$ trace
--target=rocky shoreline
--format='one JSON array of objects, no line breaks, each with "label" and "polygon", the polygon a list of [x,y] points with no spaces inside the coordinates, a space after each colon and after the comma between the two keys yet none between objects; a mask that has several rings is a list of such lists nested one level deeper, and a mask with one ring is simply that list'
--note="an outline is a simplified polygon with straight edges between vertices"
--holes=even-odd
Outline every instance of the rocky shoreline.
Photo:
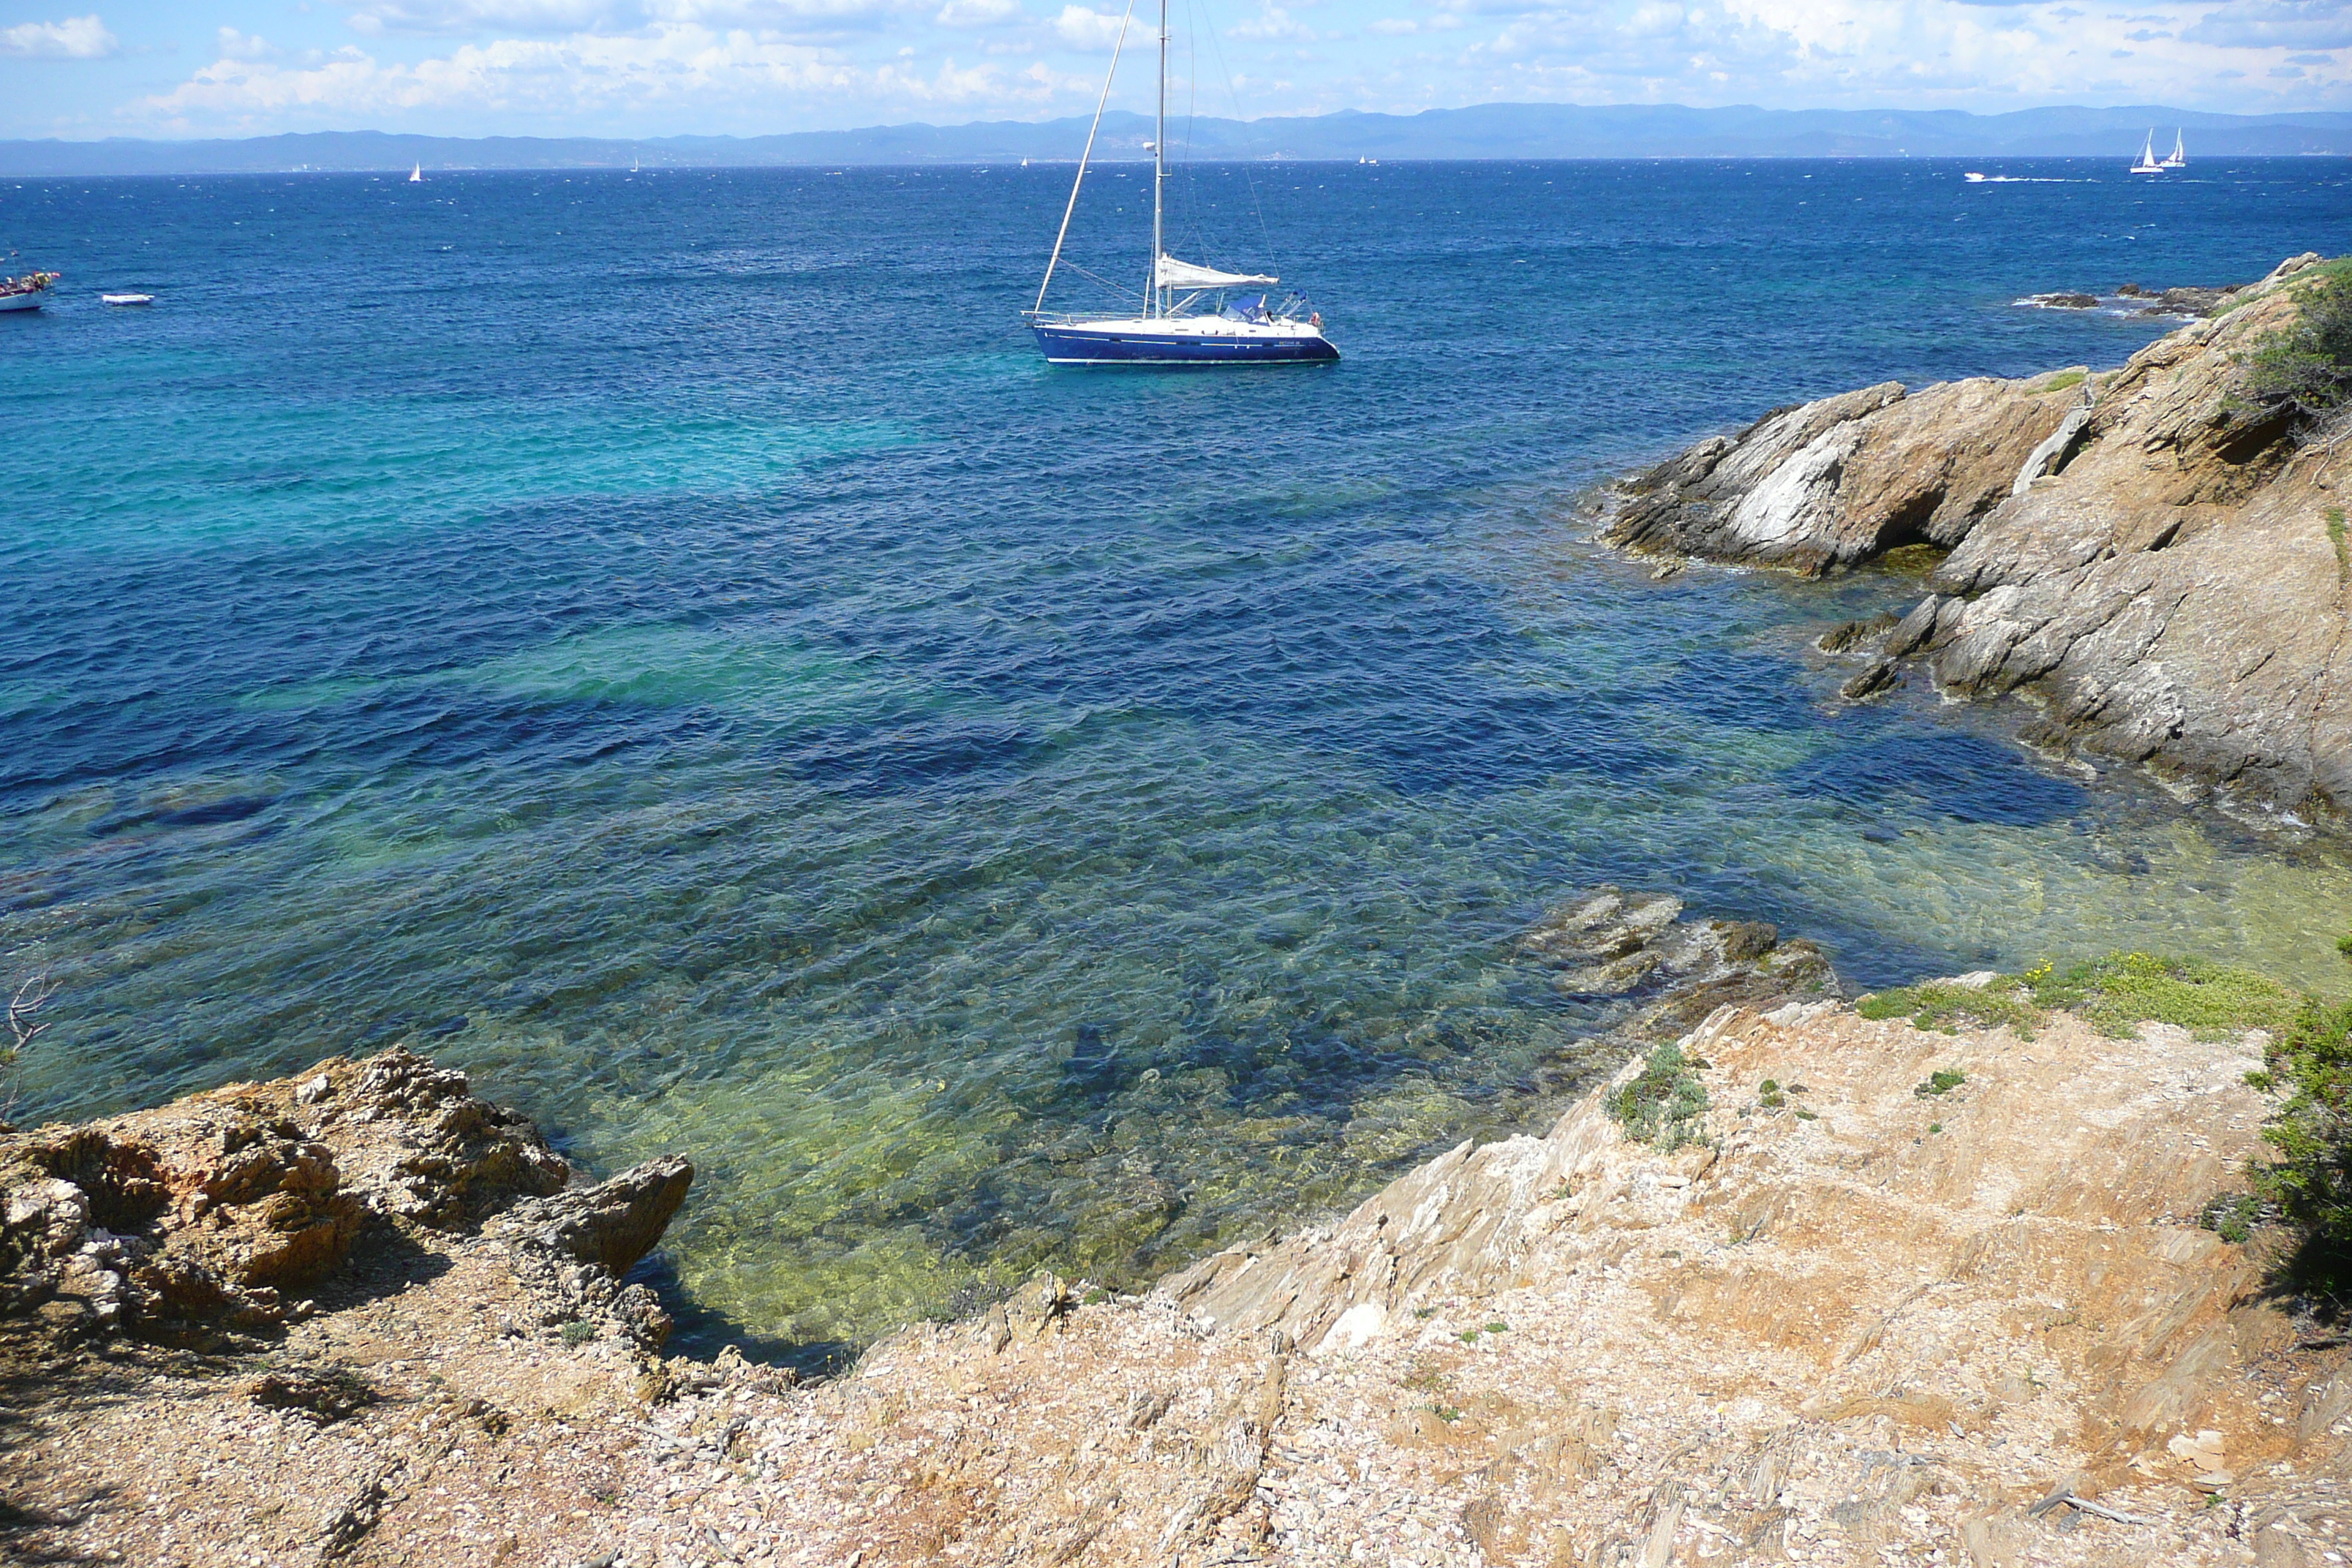
[{"label": "rocky shoreline", "polygon": [[2352,1543],[2352,1352],[2265,1291],[2265,1243],[2226,1241],[2196,1216],[2256,1149],[2265,1103],[2242,1081],[2262,1039],[2148,1025],[2120,1039],[2065,1015],[1948,1032],[1857,1015],[1818,951],[1751,922],[1687,920],[1672,898],[1601,887],[1567,900],[1521,942],[1566,993],[1623,999],[1625,1068],[1583,1093],[1547,1132],[1442,1153],[1333,1223],[1268,1234],[1203,1259],[1138,1298],[1041,1274],[979,1317],[894,1333],[842,1377],[807,1386],[727,1351],[713,1363],[665,1356],[661,1304],[625,1276],[686,1199],[693,1169],[675,1155],[592,1184],[520,1118],[472,1096],[463,1078],[401,1050],[88,1125],[0,1134],[0,1552],[22,1561],[607,1568],[789,1563],[857,1568],[940,1563],[1608,1565],[1682,1563],[2202,1563],[2315,1564]]},{"label": "rocky shoreline", "polygon": [[1894,382],[1770,413],[1741,431],[1704,441],[1623,485],[1609,500],[1601,537],[1628,552],[1822,574],[1850,570],[1910,546],[1936,552],[1926,597],[1895,623],[1838,628],[1822,647],[1863,663],[1843,695],[1866,700],[1920,672],[1951,699],[2025,698],[2037,708],[2024,738],[2050,748],[2140,764],[2299,821],[2343,821],[2352,805],[2352,652],[2343,637],[2352,581],[2344,542],[2343,506],[2326,446],[2300,443],[2284,415],[2234,397],[2242,359],[2259,340],[2290,323],[2324,259],[2315,252],[2287,260],[2260,283],[2204,301],[2219,313],[2159,339],[2112,373],[2077,367],[2020,380],[1980,378],[1910,390]]},{"label": "rocky shoreline", "polygon": [[[1820,950],[1756,922],[1690,919],[1672,896],[1603,886],[1568,897],[1517,943],[1563,994],[1615,1005],[1608,1080],[1532,1085],[1581,1091],[1547,1131],[1444,1152],[1336,1219],[1251,1237],[1133,1296],[1041,1272],[976,1317],[899,1330],[839,1377],[808,1385],[730,1350],[708,1362],[665,1354],[671,1318],[631,1272],[688,1199],[695,1169],[677,1153],[597,1183],[459,1075],[402,1048],[96,1122],[0,1132],[0,1556],[26,1562],[608,1568],[956,1563],[1664,1568],[1671,1563],[2222,1564],[2306,1568],[2352,1556],[2352,1341],[2271,1290],[2272,1240],[2203,1224],[2262,1151],[2261,1033],[2106,1022],[2005,1002],[1998,1026],[1857,1011]],[[1941,555],[1910,613],[1824,633],[1858,702],[1922,674],[1951,696],[2032,699],[2036,739],[2223,784],[2282,811],[2341,814],[2351,796],[2340,633],[2352,582],[2325,460],[2227,395],[2236,356],[2286,319],[2316,257],[2300,257],[2114,371],[1868,389],[1771,414],[1628,483],[1605,535],[1625,550],[1822,575],[1923,544]]]}]

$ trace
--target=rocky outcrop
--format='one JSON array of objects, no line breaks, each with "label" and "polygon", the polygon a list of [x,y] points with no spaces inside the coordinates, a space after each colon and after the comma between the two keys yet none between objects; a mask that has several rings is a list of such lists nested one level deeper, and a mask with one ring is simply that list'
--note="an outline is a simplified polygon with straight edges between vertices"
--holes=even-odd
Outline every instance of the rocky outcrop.
[{"label": "rocky outcrop", "polygon": [[[456,1103],[436,1089],[386,1121],[361,1121],[360,1064],[328,1064],[338,1125],[296,1119],[279,1140],[289,1171],[326,1154],[364,1220],[342,1269],[269,1341],[195,1356],[122,1336],[28,1373],[1,1354],[0,1556],[26,1560],[423,1568],[485,1563],[788,1563],[868,1568],[952,1562],[1496,1564],[2042,1563],[2082,1568],[2319,1563],[2352,1545],[2352,1352],[2263,1296],[2264,1255],[2196,1223],[2255,1151],[2265,1105],[2242,1080],[2260,1047],[2151,1025],[2120,1041],[2054,1015],[2034,1031],[1928,1032],[1822,1000],[1720,1007],[1670,1045],[1703,1102],[1696,1141],[1668,1150],[1633,1137],[1610,1107],[1649,1062],[1582,1096],[1547,1134],[1449,1151],[1338,1220],[1241,1240],[1138,1300],[1040,1273],[977,1321],[914,1326],[872,1348],[848,1376],[805,1387],[727,1352],[711,1363],[653,1357],[607,1316],[569,1317],[675,1208],[687,1171],[661,1161],[604,1185],[509,1199],[475,1190],[452,1230],[391,1217],[368,1157],[345,1133],[373,1125],[424,1152]],[[1528,934],[1525,952],[1578,994],[1627,997],[1654,1028],[1675,990],[1812,961],[1755,925],[1683,921],[1670,900],[1602,888],[1571,899]],[[107,1192],[182,1187],[172,1127],[218,1126],[223,1108],[205,1098],[108,1126],[108,1148],[156,1153]],[[223,1092],[289,1119],[299,1081]],[[410,1246],[371,1257],[384,1229]]]},{"label": "rocky outcrop", "polygon": [[[468,1236],[487,1215],[504,1213],[520,1255],[544,1257],[551,1277],[566,1278],[588,1265],[610,1279],[650,1249],[682,1199],[693,1171],[682,1158],[656,1162],[598,1186],[566,1190],[575,1173],[524,1118],[470,1095],[466,1078],[400,1048],[361,1062],[332,1059],[295,1079],[229,1087],[105,1122],[0,1134],[0,1332],[12,1324],[67,1335],[120,1331],[168,1342],[206,1342],[223,1333],[270,1331],[306,1316],[354,1263],[354,1247],[373,1230],[388,1244],[406,1232]],[[649,1295],[626,1304],[647,1324],[660,1317]]]},{"label": "rocky outcrop", "polygon": [[1912,543],[1957,544],[2008,495],[2026,458],[2060,426],[2080,395],[2062,376],[2025,384],[1984,378],[1931,386],[1912,394],[1895,382],[1773,413],[1732,437],[1707,441],[1625,486],[1625,501],[1606,531],[1611,542],[1639,552],[1700,555],[1821,575]]},{"label": "rocky outcrop", "polygon": [[1889,633],[1845,637],[1843,650],[1867,662],[1845,689],[1857,700],[1890,689],[1919,660],[1945,693],[1978,699],[2023,691],[2040,707],[2029,739],[2230,785],[2238,795],[2282,810],[2341,814],[2352,801],[2352,653],[2343,639],[2351,581],[2341,501],[2325,447],[2300,444],[2284,416],[2235,396],[2242,356],[2296,317],[2299,277],[2321,259],[2292,258],[2224,313],[2165,337],[2109,374],[2070,372],[2018,382],[1961,382],[1907,395],[1890,384],[1775,414],[1735,437],[1704,443],[1634,482],[1604,537],[1624,547],[1819,574],[1852,566],[1901,544],[1925,543],[1950,551],[1927,580],[1934,593]]}]

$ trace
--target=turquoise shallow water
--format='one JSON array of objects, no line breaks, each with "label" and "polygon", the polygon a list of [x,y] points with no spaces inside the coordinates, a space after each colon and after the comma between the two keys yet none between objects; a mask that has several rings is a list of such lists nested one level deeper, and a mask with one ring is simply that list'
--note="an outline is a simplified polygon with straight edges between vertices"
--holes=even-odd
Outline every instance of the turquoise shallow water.
[{"label": "turquoise shallow water", "polygon": [[[2343,853],[2021,752],[2004,710],[1840,706],[1811,636],[1913,592],[1881,574],[1822,585],[1699,570],[1665,583],[1581,542],[1570,500],[1600,478],[1770,405],[1868,382],[2118,362],[2164,324],[2014,307],[2028,291],[2247,278],[2338,234],[2352,203],[2333,163],[2281,160],[2141,187],[2102,167],[2043,165],[2078,184],[1969,186],[1938,164],[1315,166],[1202,173],[1187,213],[1242,228],[1310,283],[1348,359],[1328,373],[1092,374],[1045,371],[1017,325],[1063,195],[1053,171],[877,171],[26,183],[0,188],[0,232],[70,279],[63,307],[0,325],[1,446],[0,929],[16,967],[49,963],[66,984],[21,1086],[33,1114],[86,1114],[404,1038],[472,1071],[598,1168],[684,1147],[704,1173],[667,1262],[698,1329],[806,1349],[855,1340],[1041,1260],[1131,1280],[1266,1221],[1341,1203],[1437,1144],[1541,1117],[1531,1086],[1594,1022],[1511,957],[1512,937],[1577,887],[1616,879],[1813,937],[1861,984],[2131,945],[2212,952],[2336,987],[2352,884]],[[1107,275],[1139,214],[1115,176],[1090,196],[1081,264]],[[104,311],[97,290],[156,291],[152,312]]]}]

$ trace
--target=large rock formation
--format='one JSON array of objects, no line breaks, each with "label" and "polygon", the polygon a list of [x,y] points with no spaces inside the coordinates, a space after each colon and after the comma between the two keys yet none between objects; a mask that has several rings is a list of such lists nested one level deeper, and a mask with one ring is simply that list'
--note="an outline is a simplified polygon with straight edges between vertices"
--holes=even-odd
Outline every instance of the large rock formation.
[{"label": "large rock formation", "polygon": [[[0,1134],[0,1331],[30,1325],[63,1335],[119,1331],[167,1342],[213,1342],[222,1332],[268,1332],[315,1311],[314,1293],[337,1282],[366,1230],[466,1234],[497,1213],[527,1247],[566,1265],[593,1264],[614,1278],[651,1248],[682,1200],[692,1169],[682,1158],[655,1162],[597,1187],[567,1190],[574,1172],[524,1118],[470,1095],[466,1078],[400,1048],[362,1062],[331,1059],[299,1078],[230,1087],[95,1124]],[[648,1326],[661,1321],[657,1303],[640,1289],[629,1310]]]},{"label": "large rock formation", "polygon": [[2160,339],[2113,373],[1948,384],[1908,395],[1892,384],[1777,413],[1736,436],[1706,441],[1634,482],[1603,536],[1626,548],[1821,573],[1846,568],[1897,546],[1924,542],[1951,551],[1928,578],[1934,594],[1884,638],[1852,638],[1851,652],[1874,661],[1847,688],[1865,698],[1899,679],[1904,660],[1925,658],[1939,689],[1972,698],[2027,690],[2042,709],[2030,737],[2232,785],[2246,797],[2282,809],[2342,812],[2352,804],[2352,652],[2343,638],[2351,581],[2341,501],[2325,446],[2299,443],[2284,417],[2238,398],[2239,360],[2263,337],[2293,322],[2315,254],[2290,259],[2222,314]]}]

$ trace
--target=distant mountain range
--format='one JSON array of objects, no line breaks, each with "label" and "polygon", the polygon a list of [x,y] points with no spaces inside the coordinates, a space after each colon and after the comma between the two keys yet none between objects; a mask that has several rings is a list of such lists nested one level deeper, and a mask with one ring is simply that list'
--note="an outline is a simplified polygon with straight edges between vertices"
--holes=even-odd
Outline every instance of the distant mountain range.
[{"label": "distant mountain range", "polygon": [[[1402,115],[1350,112],[1250,121],[1202,118],[1189,122],[1191,154],[1213,159],[1431,160],[1675,158],[2132,156],[2151,127],[2168,142],[2175,127],[2186,132],[2190,156],[2352,154],[2352,112],[2247,116],[2204,113],[2152,106],[2111,109],[2051,108],[1986,116],[1958,111],[1776,110],[1750,108],[1491,104]],[[638,141],[506,137],[456,139],[368,132],[309,133],[215,141],[0,141],[0,176],[404,170],[415,163],[443,169],[624,168],[633,162],[665,167],[964,163],[1073,159],[1086,138],[1083,118],[1034,122],[1002,121],[943,127],[916,124],[744,138],[685,136]],[[1139,114],[1108,114],[1097,156],[1116,160],[1144,159],[1151,122]]]}]

